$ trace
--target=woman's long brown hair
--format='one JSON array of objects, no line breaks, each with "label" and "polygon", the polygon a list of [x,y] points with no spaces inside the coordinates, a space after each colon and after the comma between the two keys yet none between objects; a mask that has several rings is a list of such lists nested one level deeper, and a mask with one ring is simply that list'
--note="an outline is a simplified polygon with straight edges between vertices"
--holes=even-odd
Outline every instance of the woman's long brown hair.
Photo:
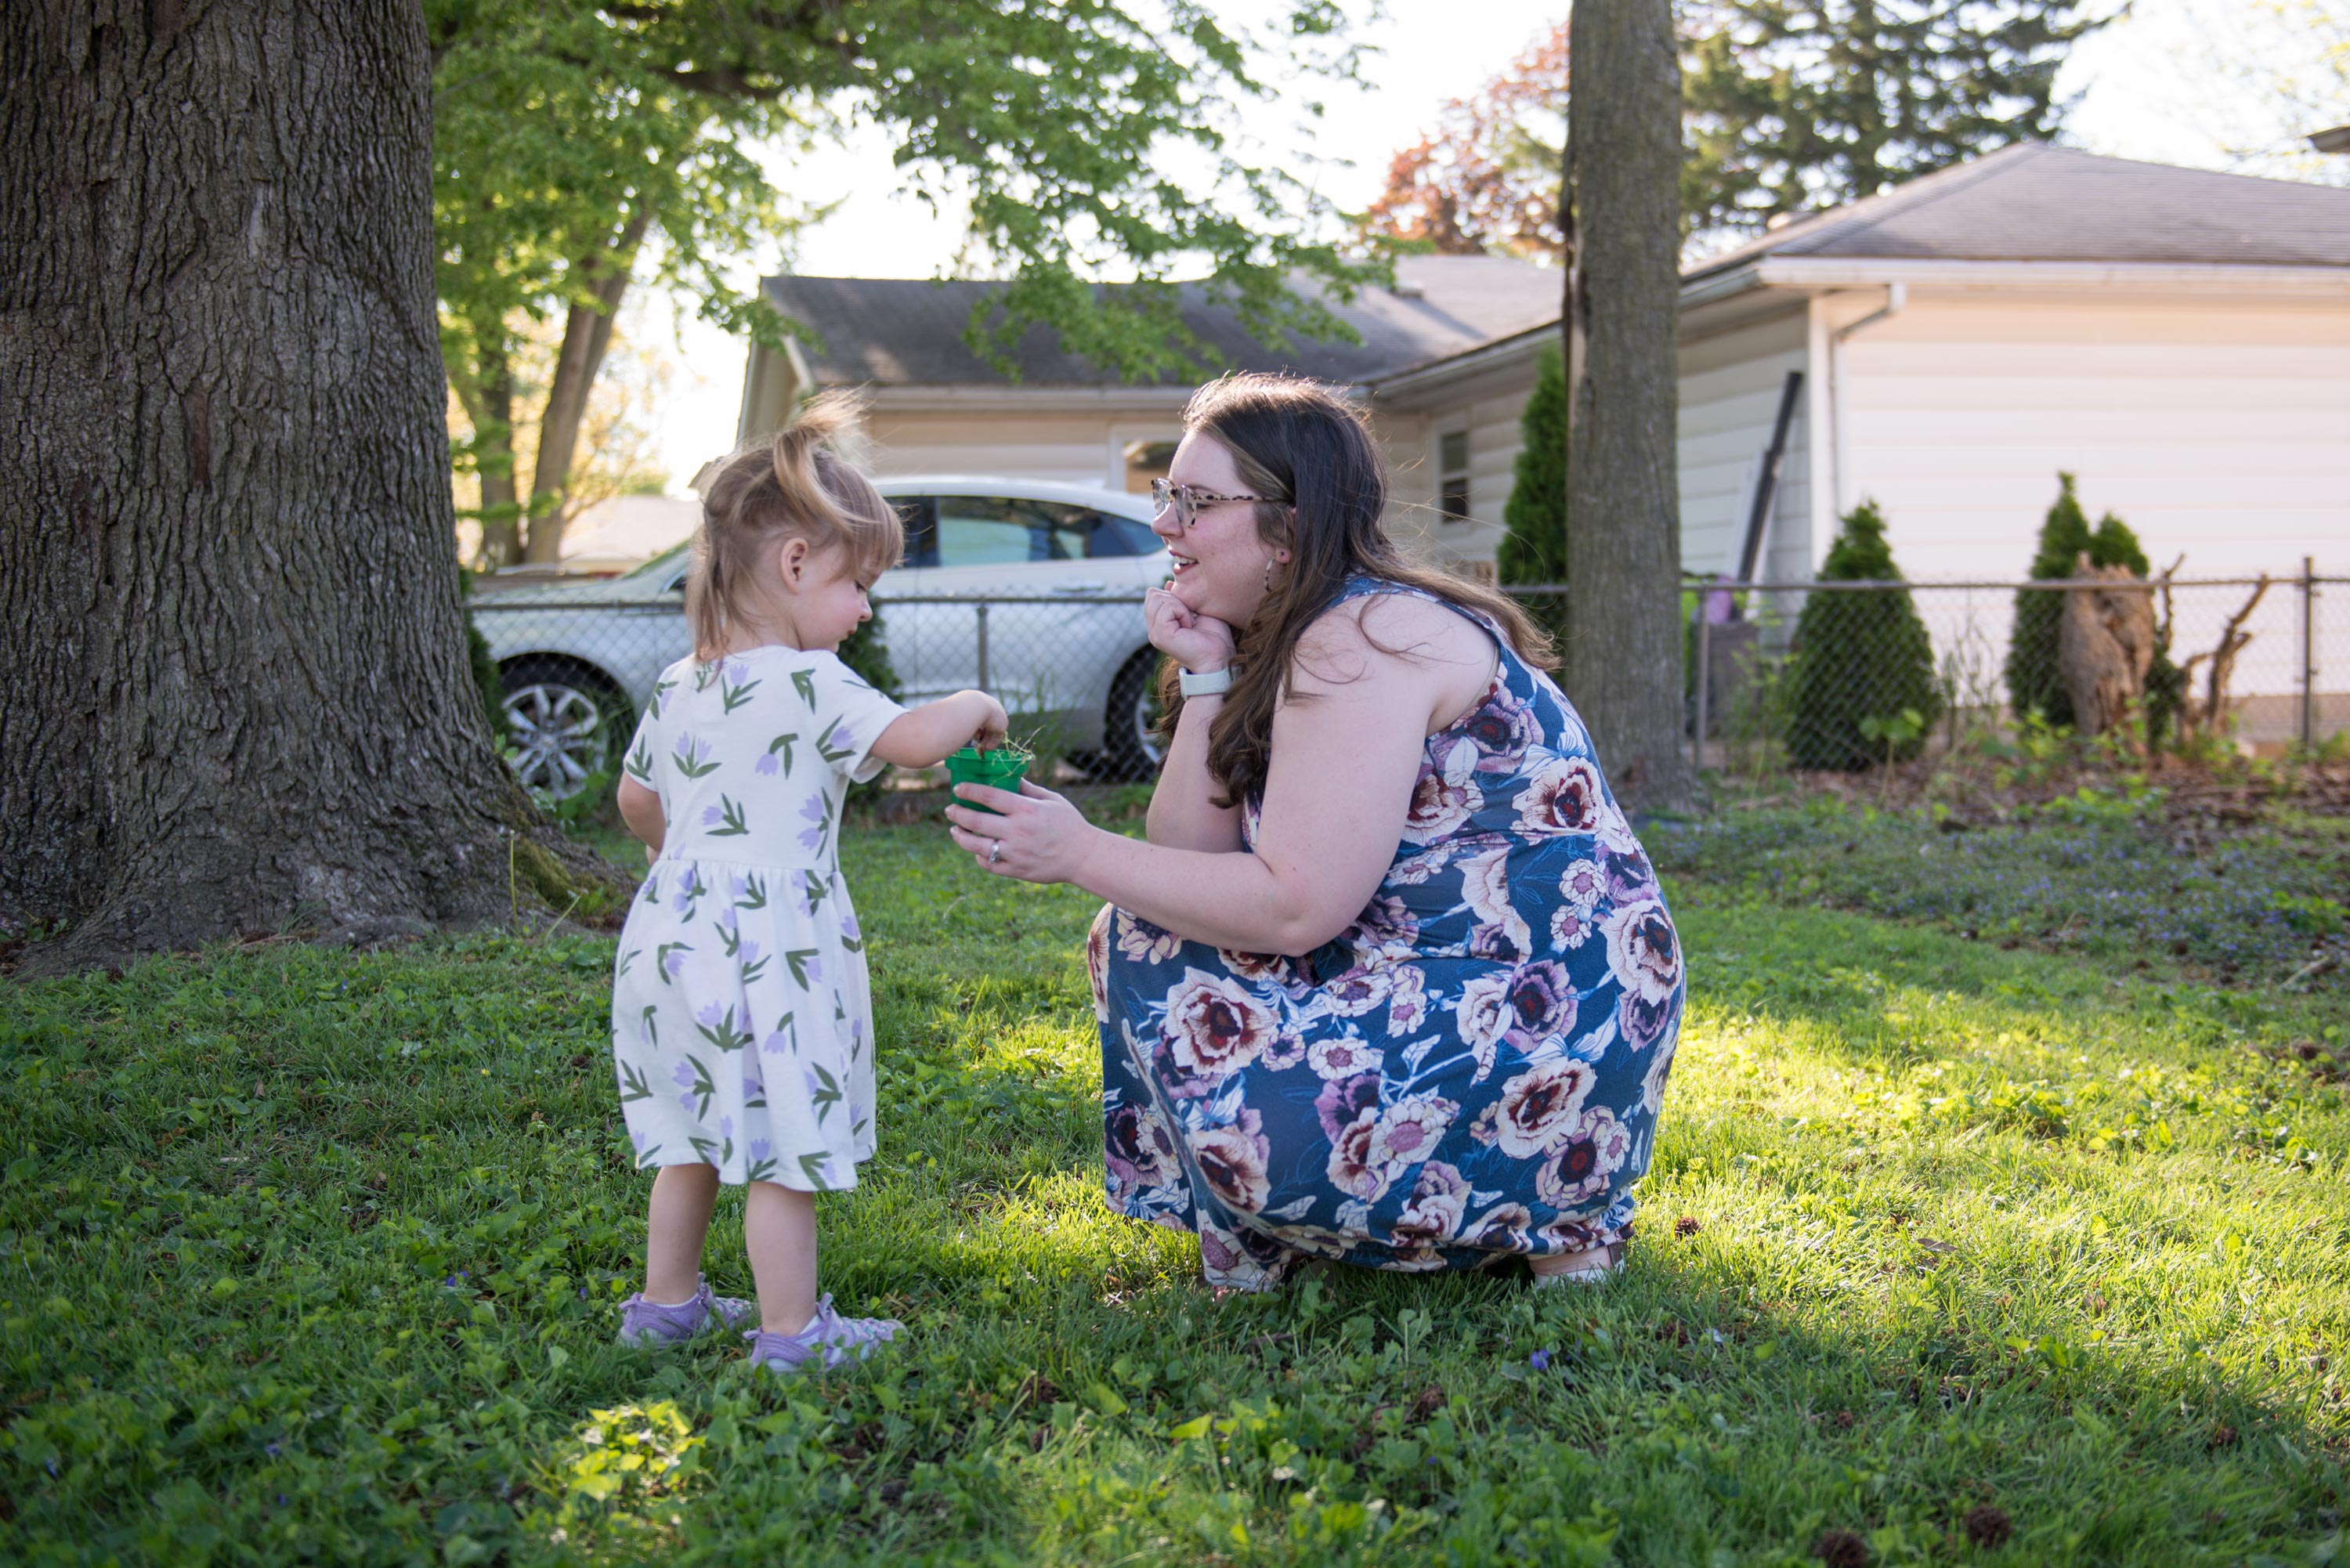
[{"label": "woman's long brown hair", "polygon": [[[1231,452],[1248,491],[1267,500],[1255,508],[1258,535],[1266,545],[1292,553],[1247,626],[1237,629],[1235,670],[1228,698],[1211,723],[1208,767],[1229,794],[1219,805],[1261,798],[1268,771],[1272,728],[1303,633],[1341,597],[1351,579],[1366,576],[1429,594],[1494,621],[1522,659],[1539,670],[1555,667],[1549,637],[1511,600],[1492,589],[1413,562],[1393,545],[1381,525],[1388,489],[1378,451],[1359,408],[1322,384],[1304,378],[1238,373],[1203,386],[1186,406],[1185,431],[1211,437]],[[1160,676],[1161,733],[1171,737],[1182,703],[1175,665],[1167,660]]]}]

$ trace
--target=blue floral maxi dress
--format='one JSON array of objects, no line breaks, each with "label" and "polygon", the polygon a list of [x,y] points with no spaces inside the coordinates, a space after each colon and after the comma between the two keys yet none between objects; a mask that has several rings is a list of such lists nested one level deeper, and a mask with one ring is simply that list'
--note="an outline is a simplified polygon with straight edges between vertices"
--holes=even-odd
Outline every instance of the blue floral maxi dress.
[{"label": "blue floral maxi dress", "polygon": [[902,708],[857,677],[835,654],[769,645],[706,664],[682,659],[661,675],[623,764],[629,775],[659,794],[665,824],[663,849],[631,905],[619,945],[612,1016],[615,1064],[625,1118],[639,1167],[706,1162],[729,1184],[764,1180],[806,1191],[854,1187],[857,1165],[875,1152],[874,1043],[861,931],[838,869],[837,828],[847,786],[881,769],[868,749]]},{"label": "blue floral maxi dress", "polygon": [[[1521,661],[1494,626],[1473,615],[1499,646],[1498,671],[1476,711],[1428,740],[1402,841],[1374,899],[1342,936],[1304,959],[1246,954],[1186,941],[1113,906],[1096,919],[1087,950],[1103,1046],[1107,1198],[1127,1216],[1197,1232],[1211,1283],[1268,1289],[1303,1255],[1405,1272],[1474,1268],[1513,1255],[1569,1254],[1627,1238],[1679,1026],[1685,990],[1680,946],[1650,865],[1602,776],[1583,723],[1554,680]],[[1416,590],[1359,578],[1345,596]],[[1243,811],[1243,842],[1254,846],[1260,802]]]}]

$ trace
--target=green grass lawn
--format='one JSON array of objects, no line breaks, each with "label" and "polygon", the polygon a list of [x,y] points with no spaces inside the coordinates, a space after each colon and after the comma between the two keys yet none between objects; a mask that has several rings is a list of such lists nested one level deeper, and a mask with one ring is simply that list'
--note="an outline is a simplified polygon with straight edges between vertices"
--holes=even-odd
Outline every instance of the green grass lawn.
[{"label": "green grass lawn", "polygon": [[[635,1286],[647,1180],[628,1168],[606,1045],[608,938],[473,936],[361,957],[283,943],[144,963],[120,977],[0,986],[1,1559],[10,1562],[1052,1561],[1807,1563],[1823,1540],[1851,1562],[2311,1563],[2336,1552],[2350,1427],[2340,1360],[2350,1342],[2350,1121],[2336,1065],[2341,998],[2201,989],[2163,954],[2146,973],[1677,879],[1672,884],[1692,961],[1691,1007],[1628,1275],[1602,1292],[1531,1292],[1522,1277],[1405,1277],[1321,1269],[1280,1296],[1216,1301],[1197,1284],[1194,1245],[1111,1217],[1099,1196],[1096,1047],[1077,952],[1090,902],[977,876],[927,826],[851,835],[848,871],[869,931],[883,1053],[881,1151],[856,1191],[823,1200],[827,1288],[910,1325],[898,1354],[861,1370],[792,1384],[750,1376],[727,1342],[660,1355],[613,1347],[614,1302]],[[735,1204],[720,1223],[715,1282],[749,1294]]]}]

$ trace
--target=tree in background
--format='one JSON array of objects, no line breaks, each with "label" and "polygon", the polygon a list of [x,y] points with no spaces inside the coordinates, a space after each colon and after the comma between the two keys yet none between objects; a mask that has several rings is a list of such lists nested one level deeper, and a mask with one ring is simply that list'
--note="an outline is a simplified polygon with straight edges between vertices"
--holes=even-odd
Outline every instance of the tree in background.
[{"label": "tree in background", "polygon": [[[1231,105],[1274,92],[1259,73],[1277,65],[1342,76],[1355,68],[1336,0],[1297,0],[1263,44],[1186,5],[1171,28],[1134,0],[1045,7],[1021,0],[891,0],[778,6],[766,0],[681,0],[610,7],[522,0],[425,0],[433,54],[435,189],[443,353],[473,432],[467,457],[480,474],[486,552],[494,562],[558,559],[580,427],[620,302],[639,280],[696,300],[702,317],[773,345],[790,328],[728,269],[813,215],[778,202],[749,144],[800,148],[858,118],[889,127],[900,142],[895,160],[926,197],[969,200],[972,266],[1009,278],[993,315],[972,321],[973,345],[998,353],[1034,323],[1051,323],[1067,349],[1132,377],[1197,366],[1170,278],[1208,265],[1207,286],[1262,338],[1345,333],[1327,306],[1286,286],[1296,270],[1345,288],[1377,273],[1305,234],[1326,204],[1290,171],[1248,166],[1225,150]],[[517,485],[516,356],[531,317],[563,323],[525,494]],[[1191,185],[1167,173],[1172,145],[1189,144],[1212,173]],[[1130,268],[1143,286],[1104,294],[1087,280],[1106,267]]]},{"label": "tree in background", "polygon": [[[1550,346],[1538,358],[1535,385],[1521,415],[1521,443],[1515,460],[1512,490],[1503,513],[1506,532],[1497,548],[1497,576],[1503,585],[1555,585],[1565,581],[1567,412],[1563,353]],[[1564,600],[1553,597],[1528,601],[1527,607],[1557,637],[1565,633]]]},{"label": "tree in background", "polygon": [[[525,317],[506,363],[509,424],[490,432],[474,423],[472,410],[452,387],[448,420],[461,543],[467,562],[483,568],[512,563],[526,510],[513,498],[534,493],[510,466],[520,460],[510,439],[513,429],[538,430],[557,367],[562,330],[560,324]],[[673,380],[674,364],[665,354],[616,329],[578,422],[575,452],[567,488],[548,500],[554,510],[532,523],[546,525],[551,540],[599,502],[619,494],[664,493],[670,476],[659,464],[655,430],[660,404]]]},{"label": "tree in background", "polygon": [[1774,215],[1837,206],[2016,141],[2049,140],[2071,106],[2053,96],[2057,73],[2071,45],[2113,18],[2090,0],[1683,0],[1690,149],[1683,202],[1693,232],[1757,232]]},{"label": "tree in background", "polygon": [[[1855,771],[1916,756],[1942,707],[1930,639],[1907,589],[1809,594],[1796,627],[1787,744],[1790,765],[1805,770]],[[1887,540],[1885,521],[1874,502],[1866,500],[1845,518],[1817,576],[1822,581],[1894,581],[1901,578]]]},{"label": "tree in background", "polygon": [[[2091,0],[1970,0],[1965,5],[1909,0],[1680,0],[1678,21],[1685,78],[1682,232],[1700,235],[1758,231],[1774,215],[1831,206],[2012,142],[2053,136],[2070,105],[2053,99],[2054,78],[2070,44],[2107,19],[2084,16]],[[1502,254],[1555,258],[1561,253],[1555,205],[1568,76],[1565,24],[1534,42],[1475,96],[1446,104],[1435,130],[1393,157],[1385,191],[1366,212],[1367,234],[1429,244],[1443,254]],[[2294,5],[2340,5],[2345,0],[2282,0]]]},{"label": "tree in background", "polygon": [[1428,245],[1444,254],[1503,254],[1556,259],[1562,247],[1558,206],[1569,73],[1569,25],[1564,21],[1534,41],[1472,98],[1449,100],[1440,110],[1438,130],[1393,155],[1383,193],[1367,209],[1365,228],[1370,234]]},{"label": "tree in background", "polygon": [[1632,809],[1682,810],[1691,804],[1692,785],[1682,747],[1683,682],[1676,448],[1679,127],[1680,101],[1669,0],[1586,0],[1571,14],[1572,47],[1585,86],[1570,99],[1564,225],[1568,249],[1565,382],[1568,414],[1566,514],[1591,522],[1565,531],[1570,638],[1565,647],[1565,685],[1587,723],[1617,794]]}]

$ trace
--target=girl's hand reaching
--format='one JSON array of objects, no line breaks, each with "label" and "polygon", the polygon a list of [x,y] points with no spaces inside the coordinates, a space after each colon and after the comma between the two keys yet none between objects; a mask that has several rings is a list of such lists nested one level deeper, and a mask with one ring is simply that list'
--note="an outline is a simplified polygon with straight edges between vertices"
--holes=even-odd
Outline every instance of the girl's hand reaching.
[{"label": "girl's hand reaching", "polygon": [[970,743],[983,751],[992,750],[1004,742],[1008,730],[1008,716],[1000,701],[989,694],[973,691],[966,694],[976,701],[979,715]]},{"label": "girl's hand reaching", "polygon": [[1145,607],[1148,633],[1150,643],[1192,674],[1210,672],[1226,668],[1232,659],[1236,639],[1232,627],[1222,620],[1197,613],[1170,588],[1160,587],[1148,591]]}]

